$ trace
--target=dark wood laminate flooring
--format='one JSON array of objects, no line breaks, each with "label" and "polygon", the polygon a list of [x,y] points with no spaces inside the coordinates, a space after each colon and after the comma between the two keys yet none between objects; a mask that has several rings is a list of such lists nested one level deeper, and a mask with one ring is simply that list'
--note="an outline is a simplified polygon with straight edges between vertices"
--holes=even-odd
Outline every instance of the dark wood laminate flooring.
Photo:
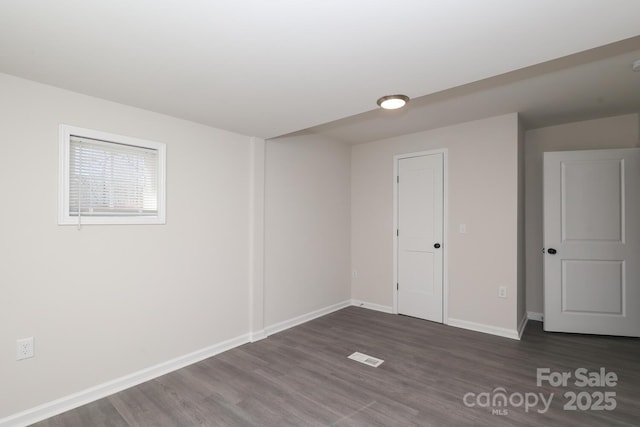
[{"label": "dark wood laminate flooring", "polygon": [[[385,426],[640,426],[640,339],[549,333],[543,332],[541,322],[529,322],[523,339],[519,341],[463,330],[403,316],[391,315],[354,307],[349,307],[254,343],[243,346],[39,423],[38,427],[83,426]],[[466,407],[462,400],[466,393],[491,393],[497,387],[503,387],[509,397],[513,393],[543,393],[545,398],[554,393],[549,410],[544,413],[542,403],[527,411],[521,406],[493,407],[507,411],[506,415],[493,414],[490,407]],[[536,386],[536,368],[573,372],[580,367],[595,371],[602,367],[616,373],[619,379],[615,387],[576,387],[571,378],[567,387]],[[616,409],[612,410],[563,410],[567,392],[615,392]],[[379,368],[372,368],[346,358],[355,350],[386,360]]]}]

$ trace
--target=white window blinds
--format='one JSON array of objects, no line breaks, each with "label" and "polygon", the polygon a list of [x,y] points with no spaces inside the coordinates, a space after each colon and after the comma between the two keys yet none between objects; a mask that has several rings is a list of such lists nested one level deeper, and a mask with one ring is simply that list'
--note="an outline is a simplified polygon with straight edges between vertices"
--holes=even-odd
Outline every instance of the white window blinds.
[{"label": "white window blinds", "polygon": [[69,142],[69,177],[68,210],[69,216],[75,217],[158,216],[158,150],[154,149],[98,140],[71,135]]}]

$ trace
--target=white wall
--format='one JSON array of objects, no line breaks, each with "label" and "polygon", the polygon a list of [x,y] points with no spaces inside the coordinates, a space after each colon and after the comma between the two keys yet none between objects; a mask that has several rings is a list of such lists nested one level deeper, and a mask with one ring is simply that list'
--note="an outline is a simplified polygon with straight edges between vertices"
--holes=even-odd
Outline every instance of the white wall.
[{"label": "white wall", "polygon": [[[518,253],[518,117],[516,113],[354,146],[352,150],[351,228],[352,242],[352,268],[358,269],[358,277],[352,280],[352,298],[390,307],[393,303],[393,221],[392,217],[393,155],[439,148],[449,148],[449,231],[444,243],[449,256],[449,318],[512,330],[517,328]],[[507,286],[508,299],[497,298],[498,286]],[[459,234],[457,230],[460,223],[467,224],[468,234]]]},{"label": "white wall", "polygon": [[[249,182],[249,138],[243,136],[0,74],[0,115],[2,123],[0,166],[0,264],[0,418],[249,332],[248,262]],[[57,224],[58,130],[59,122],[167,143],[167,224],[134,226],[85,226],[82,230]],[[35,336],[35,358],[15,362],[15,340]]]},{"label": "white wall", "polygon": [[265,325],[269,327],[286,320],[348,300],[350,296],[350,185],[350,146],[322,137],[308,135],[284,137],[267,141],[266,153],[265,228]]},{"label": "white wall", "polygon": [[543,245],[543,212],[542,208],[543,196],[543,151],[564,151],[611,148],[623,148],[640,146],[640,114],[619,116],[566,124],[527,131],[525,137],[526,186],[525,190],[526,204],[526,264],[527,312],[543,313],[543,256],[541,252]]}]

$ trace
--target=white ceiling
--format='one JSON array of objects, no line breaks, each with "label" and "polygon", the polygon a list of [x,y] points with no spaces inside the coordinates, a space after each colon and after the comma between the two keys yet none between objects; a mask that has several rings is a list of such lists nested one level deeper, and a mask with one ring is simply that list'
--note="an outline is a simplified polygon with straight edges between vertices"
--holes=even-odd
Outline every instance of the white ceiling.
[{"label": "white ceiling", "polygon": [[[249,135],[270,138],[356,115],[382,113],[374,110],[376,98],[386,94],[403,93],[413,98],[452,99],[442,94],[468,84],[640,35],[640,0],[482,0],[328,0],[320,1],[280,0],[3,0],[0,4],[0,71],[48,84]],[[507,93],[505,85],[498,102],[476,90],[460,92],[483,111],[528,106],[514,101],[523,94]],[[544,77],[530,83],[537,95],[553,98],[557,94],[546,86]],[[459,109],[451,104],[440,111],[440,115],[460,118]],[[367,139],[347,135],[351,130],[335,137],[343,139]],[[376,123],[384,128],[390,117],[382,117]]]}]

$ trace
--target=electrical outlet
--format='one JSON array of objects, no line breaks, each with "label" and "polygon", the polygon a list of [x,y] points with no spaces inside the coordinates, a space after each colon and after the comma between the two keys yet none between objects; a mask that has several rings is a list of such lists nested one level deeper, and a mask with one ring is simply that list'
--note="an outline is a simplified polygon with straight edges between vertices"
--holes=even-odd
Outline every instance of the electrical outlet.
[{"label": "electrical outlet", "polygon": [[18,339],[16,342],[16,360],[20,360],[29,358],[34,357],[34,340],[32,336],[28,338]]},{"label": "electrical outlet", "polygon": [[507,298],[507,288],[504,286],[500,286],[498,289],[498,297],[503,298]]},{"label": "electrical outlet", "polygon": [[354,269],[352,272],[352,278],[357,278],[358,276],[358,271]]},{"label": "electrical outlet", "polygon": [[459,224],[459,233],[462,234],[466,234],[467,232],[467,228],[466,224]]}]

